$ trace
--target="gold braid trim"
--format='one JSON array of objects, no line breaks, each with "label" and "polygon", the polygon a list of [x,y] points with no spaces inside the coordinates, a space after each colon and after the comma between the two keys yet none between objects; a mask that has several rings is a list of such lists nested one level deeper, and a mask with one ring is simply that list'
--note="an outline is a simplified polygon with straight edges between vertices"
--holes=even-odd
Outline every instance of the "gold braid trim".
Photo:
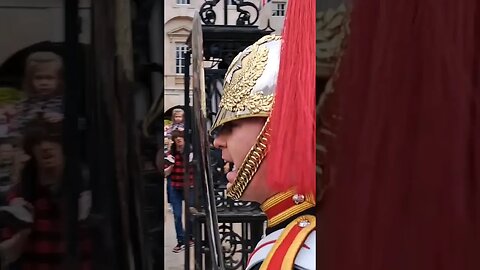
[{"label": "gold braid trim", "polygon": [[295,195],[296,194],[293,189],[291,189],[285,192],[278,193],[273,196],[269,198],[264,202],[260,206],[263,212],[267,211],[276,205],[283,201],[287,199],[291,199],[293,195]]}]

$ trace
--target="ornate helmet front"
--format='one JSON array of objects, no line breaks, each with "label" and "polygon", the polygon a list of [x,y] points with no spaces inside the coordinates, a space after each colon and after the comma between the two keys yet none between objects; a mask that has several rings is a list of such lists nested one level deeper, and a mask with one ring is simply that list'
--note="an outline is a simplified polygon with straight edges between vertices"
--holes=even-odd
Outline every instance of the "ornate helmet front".
[{"label": "ornate helmet front", "polygon": [[211,129],[212,134],[216,133],[225,124],[232,121],[245,118],[258,117],[269,117],[272,110],[280,61],[281,41],[281,36],[267,35],[248,47],[234,58],[226,73],[224,83],[224,93],[219,106],[220,108]]}]

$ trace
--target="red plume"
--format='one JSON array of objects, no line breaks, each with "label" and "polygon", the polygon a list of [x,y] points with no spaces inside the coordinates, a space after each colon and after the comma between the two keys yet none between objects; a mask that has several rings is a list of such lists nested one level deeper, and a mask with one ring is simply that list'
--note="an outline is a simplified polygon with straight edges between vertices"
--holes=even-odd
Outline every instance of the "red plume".
[{"label": "red plume", "polygon": [[315,12],[316,8],[314,0],[289,0],[284,28],[282,36],[282,46],[278,79],[274,106],[271,118],[272,135],[268,160],[269,164],[268,177],[269,186],[278,191],[283,191],[291,187],[296,187],[299,193],[315,192],[315,163],[316,159],[315,152],[315,134],[316,130],[315,115],[315,44],[316,31],[315,24]]}]

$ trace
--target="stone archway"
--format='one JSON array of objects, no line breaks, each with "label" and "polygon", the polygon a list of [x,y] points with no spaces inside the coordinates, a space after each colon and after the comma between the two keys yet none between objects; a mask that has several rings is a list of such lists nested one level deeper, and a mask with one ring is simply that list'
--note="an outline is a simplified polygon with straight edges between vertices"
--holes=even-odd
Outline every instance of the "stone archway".
[{"label": "stone archway", "polygon": [[[64,44],[60,42],[43,41],[43,42],[36,43],[21,49],[16,52],[7,58],[0,66],[0,85],[12,87],[19,89],[21,88],[21,82],[23,77],[26,58],[32,53],[37,52],[43,51],[56,53],[63,58],[65,55]],[[84,55],[87,51],[89,45],[85,44],[81,44],[79,49],[81,54]],[[80,62],[81,67],[76,70],[80,70],[81,74],[85,72],[84,68],[86,64],[85,62]],[[81,57],[80,57],[80,59],[86,59]]]}]

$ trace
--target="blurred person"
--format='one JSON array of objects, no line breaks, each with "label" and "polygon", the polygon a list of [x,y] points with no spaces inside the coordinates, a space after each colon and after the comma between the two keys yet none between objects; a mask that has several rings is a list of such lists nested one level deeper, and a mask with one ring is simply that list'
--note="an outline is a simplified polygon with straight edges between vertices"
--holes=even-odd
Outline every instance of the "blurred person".
[{"label": "blurred person", "polygon": [[166,130],[165,133],[166,137],[171,138],[172,135],[171,135],[173,131],[177,130],[184,131],[185,119],[185,115],[184,110],[178,108],[173,110],[172,115],[172,121],[170,125],[166,126]]},{"label": "blurred person", "polygon": [[[170,200],[173,210],[174,220],[177,240],[177,244],[172,251],[177,253],[185,249],[186,242],[189,242],[190,246],[193,243],[190,235],[186,237],[182,221],[182,204],[185,199],[183,194],[187,193],[191,197],[193,186],[193,167],[189,165],[192,161],[192,153],[189,154],[189,160],[185,161],[184,158],[184,152],[188,151],[185,147],[184,131],[174,130],[172,133],[173,144],[171,146],[171,150],[166,154],[164,174],[171,179],[170,185]],[[189,177],[189,185],[185,186],[184,180],[185,172],[185,165],[188,165],[189,171],[188,173]],[[189,219],[187,222],[191,222]]]},{"label": "blurred person", "polygon": [[184,110],[180,109],[176,108],[178,109],[174,109],[172,113],[172,121],[171,130],[178,130],[182,131],[184,130],[185,116]]},{"label": "blurred person", "polygon": [[[65,195],[64,172],[65,159],[62,144],[61,122],[51,123],[41,118],[33,120],[26,128],[23,145],[25,152],[31,158],[22,160],[24,164],[19,183],[12,188],[8,195],[9,208],[2,210],[9,210],[12,215],[25,223],[21,228],[8,227],[2,230],[1,236],[3,240],[0,244],[0,254],[3,262],[13,263],[18,262],[21,269],[29,270],[42,269],[66,269],[66,247],[65,224],[68,211],[64,202]],[[82,190],[78,199],[78,225],[80,261],[79,269],[92,269],[91,261],[92,241],[89,235],[89,231],[85,221],[89,214],[91,205],[91,195],[89,190]]]},{"label": "blurred person", "polygon": [[30,158],[19,145],[18,138],[4,138],[0,140],[0,205],[6,204],[6,197],[8,193],[12,187],[19,183],[21,176],[21,174],[25,164]]},{"label": "blurred person", "polygon": [[480,132],[480,3],[475,0],[450,1],[418,0],[395,1],[373,0],[353,1],[349,25],[349,33],[333,84],[335,92],[326,101],[323,115],[328,119],[334,138],[327,146],[326,165],[331,168],[330,184],[325,193],[325,206],[321,208],[322,248],[319,269],[340,270],[401,270],[480,269]]},{"label": "blurred person", "polygon": [[18,90],[14,88],[8,87],[0,87],[0,138],[8,137],[11,130],[12,121],[13,117],[16,113],[15,107],[17,103],[23,99],[23,94]]},{"label": "blurred person", "polygon": [[164,119],[166,120],[164,120],[164,124],[163,126],[164,132],[163,137],[169,139],[171,138],[171,135],[167,133],[170,129],[172,123],[171,120]]},{"label": "blurred person", "polygon": [[[169,150],[171,146],[171,142],[169,138],[164,138],[164,142],[163,149],[159,148],[157,152],[156,159],[156,164],[158,171],[165,167],[164,163],[165,164],[167,164],[167,167],[174,164],[173,156],[169,155]],[[167,181],[166,186],[166,187],[168,210],[170,212],[172,211],[171,200],[170,198],[171,194],[171,180],[170,175],[165,175],[163,170],[162,174]]]},{"label": "blurred person", "polygon": [[6,195],[7,193],[15,182],[15,179],[17,175],[15,166],[18,153],[18,149],[14,144],[13,140],[8,138],[0,138],[0,206],[6,204]]},{"label": "blurred person", "polygon": [[164,140],[164,146],[163,151],[164,149],[164,154],[168,152],[170,150],[171,146],[172,142],[173,143],[170,139],[165,137]]},{"label": "blurred person", "polygon": [[12,120],[11,131],[10,135],[21,135],[25,124],[41,115],[49,121],[57,122],[63,120],[64,71],[62,58],[58,55],[52,52],[35,52],[28,56],[26,61],[25,74],[23,81],[23,91],[25,92],[26,98],[17,105],[15,110],[15,114]]}]

